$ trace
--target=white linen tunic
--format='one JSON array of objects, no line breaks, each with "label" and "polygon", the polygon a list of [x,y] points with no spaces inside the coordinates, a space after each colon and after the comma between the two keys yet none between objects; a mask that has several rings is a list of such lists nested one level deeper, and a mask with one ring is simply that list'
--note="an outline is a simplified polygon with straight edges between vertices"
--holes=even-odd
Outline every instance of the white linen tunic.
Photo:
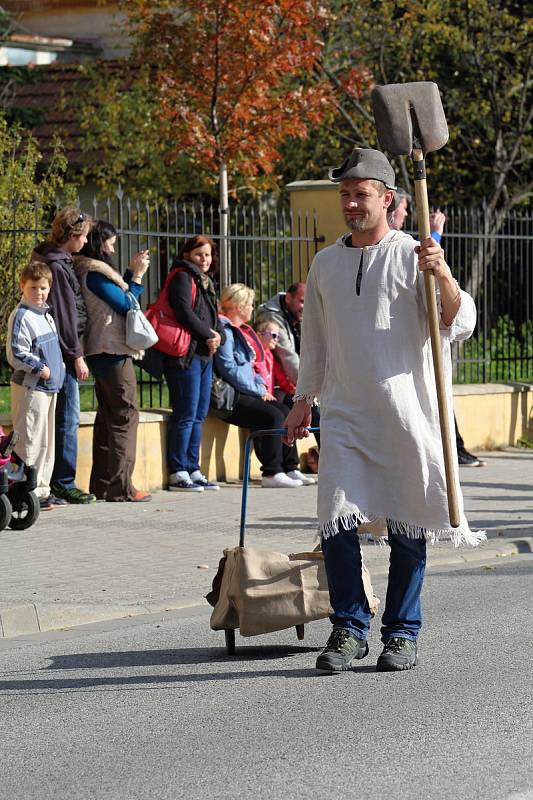
[{"label": "white linen tunic", "polygon": [[[350,527],[372,522],[375,531],[383,529],[385,519],[394,532],[427,539],[452,538],[455,544],[477,544],[485,537],[484,532],[471,532],[464,515],[455,448],[454,457],[461,522],[457,529],[451,527],[448,512],[445,475],[431,346],[425,303],[424,278],[418,267],[417,242],[408,234],[392,230],[376,245],[360,248],[346,247],[342,238],[316,255],[308,276],[303,319],[299,375],[295,398],[321,399],[321,441],[318,492],[318,516],[321,535],[325,538],[338,532],[340,519]],[[454,431],[453,416],[450,341],[469,338],[477,321],[474,301],[462,291],[460,309],[450,329],[440,324],[450,427]],[[362,255],[362,269],[359,295],[355,287]]]}]

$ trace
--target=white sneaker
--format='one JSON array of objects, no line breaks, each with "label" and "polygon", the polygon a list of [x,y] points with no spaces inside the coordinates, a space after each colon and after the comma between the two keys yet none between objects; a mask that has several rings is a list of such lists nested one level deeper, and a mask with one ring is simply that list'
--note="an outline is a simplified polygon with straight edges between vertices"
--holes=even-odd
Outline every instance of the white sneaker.
[{"label": "white sneaker", "polygon": [[288,476],[286,473],[281,472],[270,476],[263,476],[262,481],[262,488],[295,488],[303,485],[301,480],[296,480]]},{"label": "white sneaker", "polygon": [[215,482],[209,481],[198,469],[190,474],[190,478],[193,483],[197,486],[201,487],[207,491],[217,491],[220,489],[219,485]]},{"label": "white sneaker", "polygon": [[313,485],[317,482],[315,478],[311,476],[303,474],[300,470],[296,469],[288,472],[287,474],[291,479],[295,480],[299,480],[304,485]]},{"label": "white sneaker", "polygon": [[188,472],[181,471],[169,475],[168,491],[204,492],[204,487],[197,484],[192,481]]}]

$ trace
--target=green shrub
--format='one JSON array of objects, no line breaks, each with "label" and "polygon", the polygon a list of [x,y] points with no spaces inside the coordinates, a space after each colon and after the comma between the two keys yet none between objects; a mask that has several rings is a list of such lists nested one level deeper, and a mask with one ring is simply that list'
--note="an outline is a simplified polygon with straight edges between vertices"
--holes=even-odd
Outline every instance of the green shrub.
[{"label": "green shrub", "polygon": [[[472,337],[463,344],[461,362],[458,366],[458,383],[508,382],[533,382],[533,321],[527,320],[519,326],[506,314],[497,319],[495,326],[489,332],[486,338],[482,332]],[[482,368],[485,358],[485,369]]]},{"label": "green shrub", "polygon": [[43,229],[48,227],[59,191],[64,193],[66,202],[73,202],[75,195],[74,187],[66,184],[65,179],[67,164],[59,139],[54,140],[53,152],[47,165],[42,166],[42,158],[35,141],[29,133],[17,125],[11,126],[0,113],[0,278],[2,289],[0,303],[0,342],[5,342],[7,318],[19,298],[18,273],[27,262],[36,241]]}]

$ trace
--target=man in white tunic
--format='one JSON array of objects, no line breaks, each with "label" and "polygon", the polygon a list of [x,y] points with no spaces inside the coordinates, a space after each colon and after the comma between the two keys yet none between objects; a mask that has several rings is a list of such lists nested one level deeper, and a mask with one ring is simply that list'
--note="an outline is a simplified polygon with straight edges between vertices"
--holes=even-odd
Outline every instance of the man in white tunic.
[{"label": "man in white tunic", "polygon": [[376,663],[379,671],[411,669],[417,662],[417,640],[421,625],[420,597],[426,562],[426,541],[452,537],[455,543],[478,544],[485,536],[470,530],[459,497],[461,525],[452,529],[449,519],[443,456],[422,271],[432,269],[436,278],[450,422],[453,429],[450,341],[470,337],[477,318],[472,298],[460,289],[445,261],[442,249],[430,237],[418,245],[410,235],[388,228],[387,211],[394,197],[395,173],[382,152],[357,148],[329,177],[340,184],[342,211],[351,231],[317,254],[309,271],[303,319],[299,374],[294,405],[286,421],[288,443],[308,435],[312,403],[318,398],[321,404],[321,446],[318,497],[318,516],[331,599],[333,631],[317,661],[318,670],[337,673],[368,653],[367,637],[371,615],[361,576],[362,561],[358,528],[387,528],[390,551],[389,579],[381,632],[384,648]]}]

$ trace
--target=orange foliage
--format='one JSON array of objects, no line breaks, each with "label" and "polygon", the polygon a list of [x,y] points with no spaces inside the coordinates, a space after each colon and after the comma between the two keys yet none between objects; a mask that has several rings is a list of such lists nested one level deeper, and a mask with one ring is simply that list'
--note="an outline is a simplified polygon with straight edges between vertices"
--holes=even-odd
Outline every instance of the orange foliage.
[{"label": "orange foliage", "polygon": [[307,138],[310,129],[319,124],[331,106],[331,87],[318,77],[316,68],[322,52],[321,32],[327,23],[326,12],[317,0],[185,0],[178,5],[165,0],[126,0],[123,4],[129,14],[135,45],[134,54],[139,63],[152,64],[155,69],[154,91],[158,92],[162,120],[175,142],[177,152],[185,150],[200,167],[214,172],[224,162],[229,169],[251,177],[261,174],[271,174],[279,157],[279,147],[288,137]]}]

